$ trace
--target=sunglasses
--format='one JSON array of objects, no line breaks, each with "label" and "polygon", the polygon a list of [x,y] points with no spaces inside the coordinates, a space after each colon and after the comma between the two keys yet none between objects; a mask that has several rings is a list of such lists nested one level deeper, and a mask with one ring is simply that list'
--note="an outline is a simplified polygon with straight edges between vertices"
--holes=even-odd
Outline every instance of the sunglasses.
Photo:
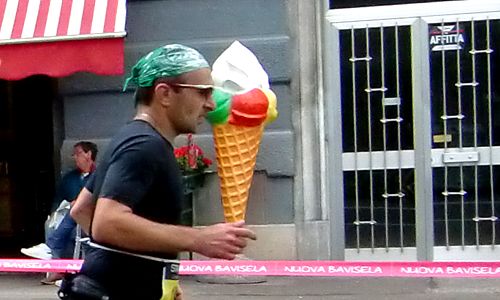
[{"label": "sunglasses", "polygon": [[199,91],[201,95],[207,98],[212,95],[213,91],[213,90],[217,88],[213,85],[195,84],[174,83],[168,83],[168,85],[169,85],[181,88],[188,88],[195,89]]}]

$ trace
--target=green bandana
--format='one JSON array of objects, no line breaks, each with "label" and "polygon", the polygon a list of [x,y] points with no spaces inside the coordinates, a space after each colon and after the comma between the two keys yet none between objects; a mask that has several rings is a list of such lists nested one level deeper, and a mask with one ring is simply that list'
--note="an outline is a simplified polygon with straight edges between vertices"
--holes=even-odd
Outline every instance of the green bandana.
[{"label": "green bandana", "polygon": [[126,80],[123,89],[124,92],[130,82],[134,83],[137,87],[151,87],[156,79],[164,77],[173,77],[192,71],[209,67],[208,63],[200,53],[194,49],[178,44],[171,44],[155,49],[140,59],[133,67],[130,75]]}]

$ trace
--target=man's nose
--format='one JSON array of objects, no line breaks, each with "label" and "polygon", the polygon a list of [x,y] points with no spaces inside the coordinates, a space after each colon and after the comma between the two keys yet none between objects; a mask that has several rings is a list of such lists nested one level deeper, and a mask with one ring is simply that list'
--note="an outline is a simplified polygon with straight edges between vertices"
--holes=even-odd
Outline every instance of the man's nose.
[{"label": "man's nose", "polygon": [[213,111],[215,108],[215,103],[211,95],[208,100],[205,103],[205,108],[209,111]]}]

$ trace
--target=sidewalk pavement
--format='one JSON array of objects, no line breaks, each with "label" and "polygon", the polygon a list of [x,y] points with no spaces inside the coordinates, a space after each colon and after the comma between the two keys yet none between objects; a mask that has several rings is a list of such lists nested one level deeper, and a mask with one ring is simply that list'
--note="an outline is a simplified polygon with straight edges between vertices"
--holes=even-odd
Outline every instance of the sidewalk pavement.
[{"label": "sidewalk pavement", "polygon": [[[195,277],[182,277],[181,283],[185,293],[185,300],[258,300],[262,299],[271,300],[285,300],[294,299],[307,300],[340,299],[344,300],[357,299],[403,299],[407,300],[428,299],[442,300],[451,299],[482,299],[500,299],[500,279],[483,279],[461,278],[455,279],[433,278],[392,278],[388,277],[374,278],[366,277],[362,278],[306,277],[268,277],[266,282],[255,284],[211,284],[197,282]],[[43,275],[39,274],[17,273],[0,273],[0,300],[30,299],[35,300],[51,300],[58,299],[56,295],[57,287],[53,286],[43,286],[39,282]]]}]

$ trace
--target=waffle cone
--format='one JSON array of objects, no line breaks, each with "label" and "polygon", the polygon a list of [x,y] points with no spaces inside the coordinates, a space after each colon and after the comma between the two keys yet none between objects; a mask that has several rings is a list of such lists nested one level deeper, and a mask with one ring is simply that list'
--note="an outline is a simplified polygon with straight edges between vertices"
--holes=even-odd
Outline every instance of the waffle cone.
[{"label": "waffle cone", "polygon": [[244,220],[247,206],[247,202],[258,151],[263,131],[264,125],[253,127],[238,126],[230,124],[213,126],[213,133],[217,158],[223,209],[224,209],[224,217],[226,222],[234,222]]}]

